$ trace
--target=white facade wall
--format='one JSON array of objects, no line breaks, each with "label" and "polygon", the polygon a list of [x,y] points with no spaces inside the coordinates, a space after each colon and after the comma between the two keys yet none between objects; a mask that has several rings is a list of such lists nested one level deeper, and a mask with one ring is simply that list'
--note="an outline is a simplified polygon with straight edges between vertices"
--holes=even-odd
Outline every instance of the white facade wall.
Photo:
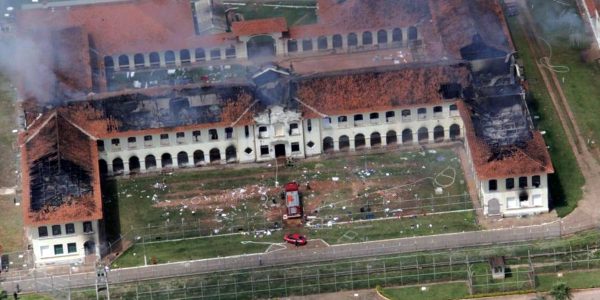
[{"label": "white facade wall", "polygon": [[[90,248],[88,254],[93,255],[99,255],[99,234],[97,219],[91,221],[92,231],[88,232],[84,232],[84,222],[71,222],[74,226],[75,232],[67,234],[66,227],[68,223],[33,226],[27,228],[30,242],[31,240],[34,256],[35,265],[65,264],[63,263],[83,263],[86,255],[86,250],[84,246],[87,242]],[[48,235],[45,237],[40,237],[38,228],[46,226]],[[61,235],[53,235],[52,225],[60,225]],[[62,245],[63,254],[55,254],[55,245]],[[69,249],[68,245],[74,242],[76,251],[69,253]]]},{"label": "white facade wall", "polygon": [[[544,213],[549,211],[549,201],[547,174],[537,174],[540,178],[540,186],[534,187],[532,183],[532,179],[534,175],[514,177],[514,187],[510,189],[506,189],[506,178],[500,178],[494,179],[497,183],[497,189],[494,191],[490,191],[490,180],[481,180],[478,185],[480,199],[483,205],[485,215],[495,214],[491,208],[494,204],[491,204],[490,201],[498,201],[501,216],[507,216],[530,215],[533,214]],[[527,177],[527,187],[523,188],[519,188],[519,177]],[[527,200],[523,201],[519,201],[519,195],[524,192],[528,195]]]}]

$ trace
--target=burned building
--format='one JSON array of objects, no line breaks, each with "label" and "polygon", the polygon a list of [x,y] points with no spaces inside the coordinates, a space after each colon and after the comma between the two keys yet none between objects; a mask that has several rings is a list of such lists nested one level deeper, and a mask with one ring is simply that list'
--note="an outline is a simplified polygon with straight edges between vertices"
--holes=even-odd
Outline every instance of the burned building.
[{"label": "burned building", "polygon": [[[547,174],[554,172],[541,134],[533,128],[512,54],[513,49],[498,1],[481,0],[375,1],[346,0],[319,0],[316,24],[290,25],[282,18],[251,20],[228,14],[228,28],[221,32],[219,20],[197,18],[196,11],[210,8],[185,1],[145,0],[49,9],[27,9],[20,14],[21,33],[29,35],[38,23],[51,24],[51,32],[74,32],[75,39],[66,44],[77,61],[89,61],[89,67],[69,66],[66,61],[49,59],[64,75],[58,77],[62,92],[51,95],[60,98],[55,106],[39,105],[27,114],[29,127],[22,135],[23,164],[28,175],[26,183],[29,200],[25,214],[31,219],[30,230],[102,219],[97,183],[101,174],[110,176],[209,165],[268,161],[280,157],[304,158],[328,153],[387,147],[393,148],[459,141],[464,143],[485,214],[505,216],[548,212]],[[209,68],[221,70],[236,70],[218,80],[194,69]],[[29,236],[35,247],[42,249],[43,229]],[[61,254],[46,256],[36,249],[36,261],[40,263],[61,258]],[[80,204],[88,209],[72,215],[71,208]],[[266,52],[268,59],[254,59],[253,54]],[[336,58],[335,64],[329,65],[321,58]],[[158,79],[151,74],[168,75]]]}]

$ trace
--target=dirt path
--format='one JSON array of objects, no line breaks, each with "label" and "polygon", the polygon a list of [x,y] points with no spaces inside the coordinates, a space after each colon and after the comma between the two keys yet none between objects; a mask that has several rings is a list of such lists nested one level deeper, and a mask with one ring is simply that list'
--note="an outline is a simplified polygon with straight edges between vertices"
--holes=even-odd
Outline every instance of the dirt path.
[{"label": "dirt path", "polygon": [[[586,181],[583,190],[583,198],[579,201],[576,209],[561,221],[564,233],[572,233],[585,228],[589,228],[598,224],[600,220],[600,212],[597,208],[600,204],[600,166],[594,156],[585,145],[586,145],[585,139],[581,133],[566,97],[555,73],[538,64],[536,65],[541,74],[561,123],[564,129],[569,143],[572,148],[578,164]],[[519,22],[524,29],[530,49],[536,59],[544,56],[543,45],[541,45],[536,37],[539,36],[529,8],[526,4],[525,0],[520,0],[522,11],[518,18]]]}]

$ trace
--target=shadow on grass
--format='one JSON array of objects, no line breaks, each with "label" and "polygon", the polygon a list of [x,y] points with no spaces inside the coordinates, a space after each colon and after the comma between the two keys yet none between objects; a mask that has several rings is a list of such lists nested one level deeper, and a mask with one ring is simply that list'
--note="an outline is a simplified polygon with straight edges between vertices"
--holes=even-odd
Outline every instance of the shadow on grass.
[{"label": "shadow on grass", "polygon": [[119,210],[119,206],[118,187],[116,179],[110,178],[102,178],[101,183],[102,196],[103,200],[104,221],[106,237],[107,241],[113,241],[118,240],[121,234],[121,227]]}]

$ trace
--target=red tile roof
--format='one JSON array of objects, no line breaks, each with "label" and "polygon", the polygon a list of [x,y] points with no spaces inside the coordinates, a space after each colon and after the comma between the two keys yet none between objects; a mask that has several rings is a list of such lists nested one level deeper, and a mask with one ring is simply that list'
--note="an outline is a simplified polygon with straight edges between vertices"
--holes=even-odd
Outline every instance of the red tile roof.
[{"label": "red tile roof", "polygon": [[248,36],[252,35],[272,33],[281,32],[287,32],[287,25],[286,20],[282,17],[278,17],[276,18],[263,19],[244,21],[240,21],[232,23],[232,32],[237,36]]},{"label": "red tile roof", "polygon": [[[21,153],[23,212],[26,225],[36,225],[102,219],[102,207],[97,148],[95,140],[83,132],[67,119],[55,112],[46,115],[36,121],[35,125],[19,136],[21,147]],[[45,202],[39,211],[32,208],[32,202],[39,202],[41,199],[30,199],[34,194],[33,182],[46,179],[42,178],[39,169],[49,162],[55,160],[68,161],[88,174],[91,181],[77,184],[84,184],[91,189],[79,195],[71,194],[64,194],[62,204],[56,206]],[[45,176],[56,176],[56,170],[47,170]],[[78,175],[68,174],[72,176]]]},{"label": "red tile roof", "polygon": [[128,53],[174,50],[179,50],[185,48],[208,47],[234,41],[235,37],[229,33],[201,36],[196,36],[192,15],[191,5],[189,1],[183,0],[144,0],[77,6],[66,8],[22,10],[18,12],[17,21],[21,34],[41,28],[53,29],[79,26],[88,32],[95,47],[101,56]]},{"label": "red tile roof", "polygon": [[471,114],[467,106],[463,101],[458,102],[459,111],[463,120],[465,129],[465,134],[470,151],[471,157],[475,170],[478,179],[483,180],[501,178],[506,178],[518,176],[555,173],[546,145],[540,132],[536,131],[532,132],[533,138],[526,143],[525,147],[521,148],[513,146],[506,149],[512,154],[500,159],[493,159],[490,147],[481,139],[476,134],[471,118]]},{"label": "red tile roof", "polygon": [[[300,81],[298,91],[298,98],[321,113],[334,115],[355,112],[375,111],[401,107],[410,107],[418,105],[431,105],[444,102],[439,91],[442,84],[451,83],[459,83],[467,87],[469,72],[466,67],[440,66],[421,66],[417,67],[385,72],[373,72],[311,78]],[[314,117],[314,111],[304,106],[303,111],[305,115]]]}]

